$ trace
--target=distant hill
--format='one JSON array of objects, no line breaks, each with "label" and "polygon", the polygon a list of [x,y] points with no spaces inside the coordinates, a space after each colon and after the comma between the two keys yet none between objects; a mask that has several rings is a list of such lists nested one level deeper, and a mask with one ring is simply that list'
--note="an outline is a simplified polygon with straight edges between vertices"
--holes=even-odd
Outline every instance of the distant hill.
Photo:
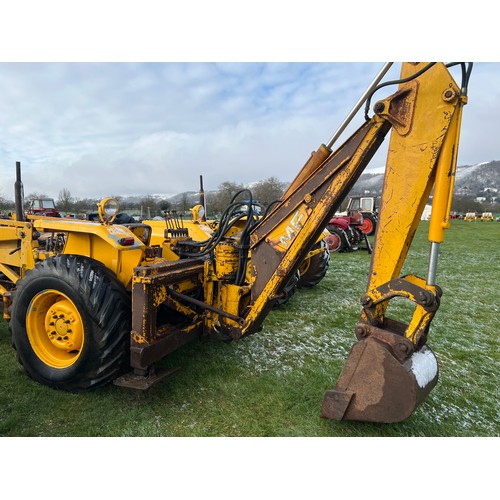
[{"label": "distant hill", "polygon": [[[498,193],[500,190],[500,161],[493,161],[472,165],[457,166],[454,195],[463,196],[471,196],[475,197],[484,196],[485,193]],[[359,179],[353,188],[350,194],[361,194],[380,195],[382,190],[383,177],[382,173],[376,174],[364,173]]]},{"label": "distant hill", "polygon": [[456,179],[456,194],[477,196],[475,195],[488,191],[499,193],[500,189],[500,161],[492,161],[490,162],[464,166],[457,168]]},{"label": "distant hill", "polygon": [[[454,192],[456,196],[483,197],[488,194],[491,197],[499,196],[500,188],[500,161],[493,161],[470,165],[458,166],[456,175],[455,188]],[[370,173],[368,172],[361,175],[350,194],[366,194],[377,196],[381,195],[384,173]],[[171,196],[160,194],[149,195],[153,198],[159,200],[167,200],[176,206],[184,200],[188,206],[193,206],[199,202],[199,196],[198,192],[192,191],[188,191]],[[141,198],[140,196],[131,196],[122,198],[124,202],[128,201],[137,203]],[[215,195],[217,191],[205,191],[206,196]],[[246,186],[251,188],[251,185]]]}]

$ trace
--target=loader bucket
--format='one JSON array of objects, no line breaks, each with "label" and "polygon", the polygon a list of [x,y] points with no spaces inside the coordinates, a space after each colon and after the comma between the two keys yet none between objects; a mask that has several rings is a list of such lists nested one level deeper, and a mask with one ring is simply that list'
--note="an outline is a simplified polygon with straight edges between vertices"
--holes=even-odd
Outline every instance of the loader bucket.
[{"label": "loader bucket", "polygon": [[438,366],[436,358],[430,348],[425,345],[402,362],[391,352],[390,347],[376,339],[368,337],[354,344],[335,388],[326,392],[323,400],[322,417],[338,420],[342,419],[386,423],[400,422],[409,417],[437,383],[438,377]]}]

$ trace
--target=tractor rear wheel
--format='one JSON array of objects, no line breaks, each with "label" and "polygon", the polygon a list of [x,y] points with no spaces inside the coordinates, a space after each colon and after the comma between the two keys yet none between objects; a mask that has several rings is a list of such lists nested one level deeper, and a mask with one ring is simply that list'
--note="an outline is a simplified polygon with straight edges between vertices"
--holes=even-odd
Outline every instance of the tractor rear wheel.
[{"label": "tractor rear wheel", "polygon": [[51,387],[76,392],[89,390],[106,384],[121,374],[128,365],[131,322],[131,310],[130,299],[122,284],[117,280],[113,273],[100,263],[85,257],[70,255],[59,255],[52,259],[40,262],[19,281],[13,298],[10,326],[14,348],[17,352],[18,360],[28,375],[35,380]]},{"label": "tractor rear wheel", "polygon": [[376,224],[377,224],[375,216],[370,213],[364,212],[362,212],[363,218],[363,223],[359,228],[360,230],[368,236],[370,236],[374,234],[376,229]]},{"label": "tractor rear wheel", "polygon": [[323,238],[320,242],[313,246],[312,250],[321,250],[310,258],[305,259],[299,269],[300,274],[300,278],[297,284],[298,288],[311,288],[317,285],[325,276],[328,269],[330,258],[330,253],[326,242]]}]

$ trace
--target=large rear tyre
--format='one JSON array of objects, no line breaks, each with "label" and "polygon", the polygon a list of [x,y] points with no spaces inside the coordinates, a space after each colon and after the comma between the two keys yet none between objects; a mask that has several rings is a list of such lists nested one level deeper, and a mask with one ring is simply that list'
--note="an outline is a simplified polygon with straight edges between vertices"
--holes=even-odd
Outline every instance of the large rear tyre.
[{"label": "large rear tyre", "polygon": [[18,360],[28,375],[36,381],[54,388],[75,392],[88,390],[102,386],[119,376],[129,364],[129,342],[131,326],[131,311],[130,298],[124,288],[111,271],[100,263],[85,257],[70,255],[61,255],[52,259],[40,262],[20,281],[13,297],[10,326],[12,334],[13,345],[17,352]]},{"label": "large rear tyre", "polygon": [[311,288],[317,285],[325,276],[328,269],[330,258],[330,253],[326,242],[323,238],[320,242],[313,246],[312,250],[319,250],[319,252],[315,254],[310,258],[306,258],[299,269],[300,278],[297,284],[297,288]]}]

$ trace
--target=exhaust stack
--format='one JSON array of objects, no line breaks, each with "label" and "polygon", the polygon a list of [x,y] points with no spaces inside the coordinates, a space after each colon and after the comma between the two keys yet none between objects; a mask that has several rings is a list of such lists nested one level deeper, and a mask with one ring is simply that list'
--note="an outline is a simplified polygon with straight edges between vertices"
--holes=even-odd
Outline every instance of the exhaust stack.
[{"label": "exhaust stack", "polygon": [[201,219],[202,221],[206,221],[206,205],[205,194],[203,186],[203,177],[204,176],[200,175],[200,186],[199,199],[199,203],[203,208],[204,212],[202,217]]},{"label": "exhaust stack", "polygon": [[21,178],[21,164],[18,160],[16,163],[16,179],[14,188],[15,192],[15,202],[16,220],[21,221],[25,221],[24,210],[24,191],[23,184]]}]

